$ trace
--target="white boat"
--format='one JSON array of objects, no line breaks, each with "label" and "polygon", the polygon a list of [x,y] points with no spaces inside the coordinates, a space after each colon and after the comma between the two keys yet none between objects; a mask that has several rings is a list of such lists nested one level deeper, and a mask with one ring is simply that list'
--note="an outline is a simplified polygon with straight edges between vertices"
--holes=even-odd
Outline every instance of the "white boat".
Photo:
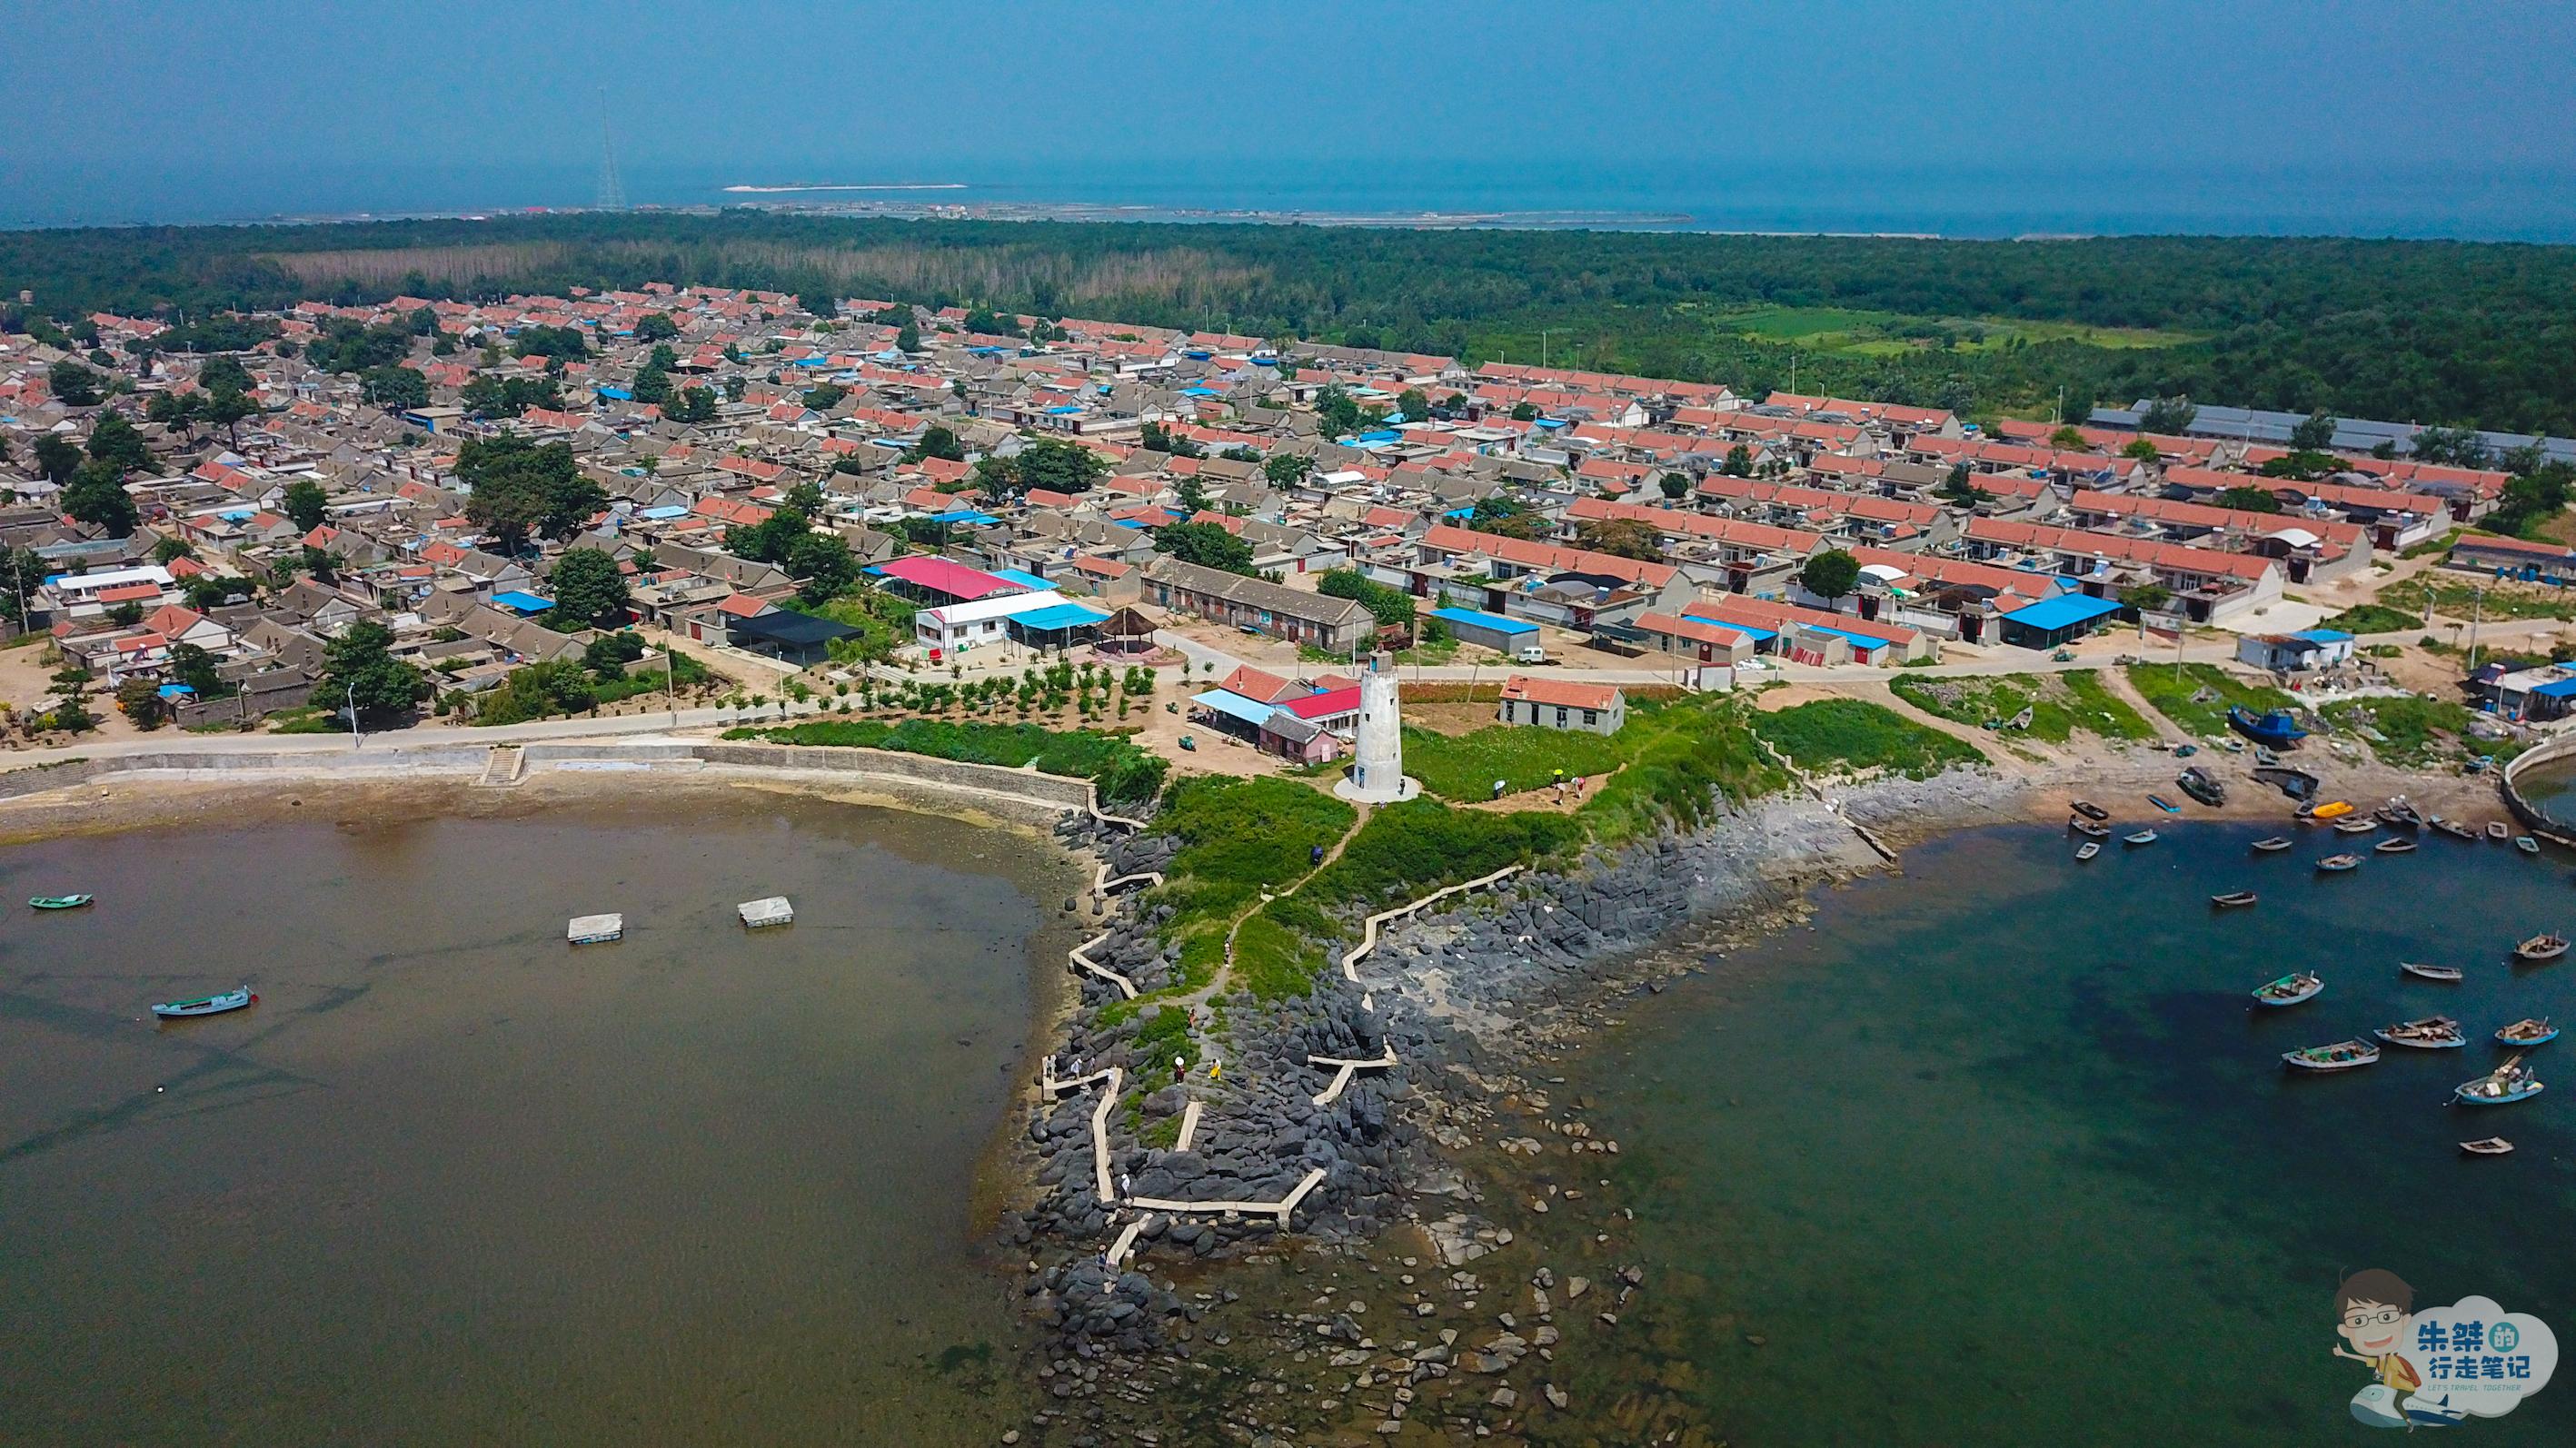
[{"label": "white boat", "polygon": [[623,936],[623,916],[617,912],[572,917],[568,923],[567,942],[574,946],[615,941]]},{"label": "white boat", "polygon": [[2142,829],[2123,837],[2123,843],[2132,846],[2140,846],[2153,843],[2160,837],[2153,829]]},{"label": "white boat", "polygon": [[737,907],[738,916],[746,927],[756,929],[790,924],[793,920],[793,909],[787,897],[766,897],[761,899],[741,903]]},{"label": "white boat", "polygon": [[2447,1016],[2436,1016],[2406,1022],[2377,1029],[2374,1034],[2378,1039],[2391,1045],[2424,1050],[2458,1049],[2466,1045],[2466,1038],[2457,1021]]},{"label": "white boat", "polygon": [[2088,840],[2079,846],[2075,853],[2074,858],[2080,862],[2089,861],[2098,856],[2101,850],[2101,845],[2095,841]]}]

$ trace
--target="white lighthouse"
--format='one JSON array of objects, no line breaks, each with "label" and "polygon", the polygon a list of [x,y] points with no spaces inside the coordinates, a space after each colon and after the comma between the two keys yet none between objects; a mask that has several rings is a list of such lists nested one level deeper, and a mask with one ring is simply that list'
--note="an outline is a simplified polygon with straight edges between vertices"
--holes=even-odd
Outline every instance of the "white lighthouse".
[{"label": "white lighthouse", "polygon": [[1354,746],[1354,768],[1334,789],[1339,796],[1358,803],[1389,803],[1412,798],[1419,794],[1420,784],[1403,773],[1397,682],[1391,659],[1383,652],[1373,655],[1368,673],[1361,678],[1361,699]]}]

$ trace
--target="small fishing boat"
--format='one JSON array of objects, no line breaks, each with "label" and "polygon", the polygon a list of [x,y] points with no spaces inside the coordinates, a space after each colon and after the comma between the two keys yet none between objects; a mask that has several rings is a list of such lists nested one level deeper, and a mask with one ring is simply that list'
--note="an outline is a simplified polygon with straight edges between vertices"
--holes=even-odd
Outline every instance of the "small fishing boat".
[{"label": "small fishing boat", "polygon": [[2525,940],[2515,947],[2514,955],[2517,960],[2526,963],[2544,963],[2557,960],[2566,954],[2570,944],[2565,938],[2552,934],[2544,933]]},{"label": "small fishing boat", "polygon": [[2247,891],[2237,891],[2211,895],[2211,903],[2218,908],[2236,908],[2250,906],[2256,903],[2258,898],[2255,892]]},{"label": "small fishing boat", "polygon": [[2288,709],[2272,709],[2258,716],[2242,706],[2230,706],[2227,717],[2231,726],[2257,744],[2276,747],[2290,744],[2306,736],[2308,731],[2300,727]]},{"label": "small fishing boat", "polygon": [[2280,764],[2280,757],[2278,753],[2266,745],[2256,744],[2253,749],[2254,758],[2259,765],[2274,766]]},{"label": "small fishing boat", "polygon": [[2149,803],[2161,811],[2170,814],[2181,814],[2181,807],[2158,795],[2150,793],[2147,797]]},{"label": "small fishing boat", "polygon": [[2479,836],[2475,828],[2460,821],[2438,818],[2431,821],[2433,827],[2437,830],[2458,839],[2474,841]]},{"label": "small fishing boat", "polygon": [[2447,983],[2458,983],[2465,977],[2460,968],[2431,965],[2413,962],[2401,962],[2401,973],[2425,980]]},{"label": "small fishing boat", "polygon": [[2400,854],[2414,852],[2418,847],[2416,840],[2401,838],[2391,838],[2377,843],[2373,848],[2375,852],[2383,854]]},{"label": "small fishing boat", "polygon": [[2320,803],[2306,810],[2303,817],[2322,822],[2329,822],[2354,813],[2354,806],[2348,802],[2339,800]]},{"label": "small fishing boat", "polygon": [[2266,764],[2255,767],[2251,772],[2256,782],[2273,786],[2281,791],[2285,797],[2303,803],[2313,799],[2321,785],[2318,777],[2311,773],[2274,764]]},{"label": "small fishing boat", "polygon": [[2531,835],[2521,835],[2514,838],[2513,843],[2516,849],[2523,854],[2537,856],[2540,852],[2539,842]]},{"label": "small fishing boat", "polygon": [[2107,826],[2078,818],[2070,818],[2069,827],[2080,834],[2093,839],[2108,838],[2110,831]]},{"label": "small fishing boat", "polygon": [[2456,1087],[2453,1098],[2458,1104],[2484,1106],[2521,1101],[2540,1094],[2546,1088],[2521,1065],[2521,1057],[2516,1055],[2490,1073]]},{"label": "small fishing boat", "polygon": [[2074,857],[2078,862],[2090,861],[2100,853],[2102,847],[2098,841],[2088,840],[2079,846]]},{"label": "small fishing boat", "polygon": [[2355,835],[2371,833],[2380,828],[2380,822],[2374,817],[2353,816],[2335,821],[2331,826],[2338,834]]},{"label": "small fishing boat", "polygon": [[2153,843],[2160,837],[2153,829],[2142,829],[2123,837],[2123,843],[2132,846],[2141,846]]},{"label": "small fishing boat", "polygon": [[2274,836],[2256,841],[2251,848],[2259,852],[2276,852],[2292,848],[2294,841],[2287,837]]},{"label": "small fishing boat", "polygon": [[2377,811],[2379,817],[2389,825],[2415,829],[2423,824],[2423,818],[2403,795],[2392,798]]},{"label": "small fishing boat", "polygon": [[2094,821],[2106,820],[2110,813],[2104,808],[2086,800],[2078,799],[2071,802],[2071,809],[2077,814]]},{"label": "small fishing boat", "polygon": [[2250,993],[2257,1006],[2268,1008],[2281,1008],[2302,1003],[2322,993],[2325,984],[2320,977],[2308,972],[2295,972],[2270,982]]},{"label": "small fishing boat", "polygon": [[2224,785],[2217,777],[2202,767],[2194,766],[2183,771],[2177,778],[2177,785],[2188,795],[2204,805],[2215,808],[2225,804]]},{"label": "small fishing boat", "polygon": [[2460,1142],[2459,1147],[2464,1153],[2483,1156],[2499,1156],[2511,1153],[2514,1149],[2513,1143],[2503,1137],[2491,1137]]},{"label": "small fishing boat", "polygon": [[2509,840],[2511,832],[2507,825],[2499,821],[2489,821],[2485,827],[2486,837],[2491,841],[2501,843]]},{"label": "small fishing boat", "polygon": [[150,1007],[154,1015],[164,1018],[181,1018],[216,1014],[241,1009],[255,1003],[259,997],[243,985],[231,991],[189,1000],[155,1004]]},{"label": "small fishing boat", "polygon": [[32,908],[42,911],[53,911],[75,909],[85,907],[93,903],[94,895],[83,893],[57,896],[33,896],[28,903]]},{"label": "small fishing boat", "polygon": [[2466,1038],[2455,1019],[2445,1015],[2409,1021],[2378,1029],[2374,1033],[2379,1039],[2392,1045],[2428,1050],[2455,1049],[2465,1046]]},{"label": "small fishing boat", "polygon": [[2347,853],[2328,856],[2316,861],[2316,869],[2321,872],[2330,873],[2347,872],[2357,868],[2362,862],[2362,856]]},{"label": "small fishing boat", "polygon": [[2372,1064],[2379,1059],[2380,1051],[2378,1047],[2356,1039],[2349,1040],[2287,1052],[2280,1057],[2287,1068],[2315,1072],[2331,1072],[2355,1069]]},{"label": "small fishing boat", "polygon": [[2528,1047],[2547,1043],[2558,1037],[2559,1031],[2548,1018],[2527,1018],[2498,1029],[2493,1034],[2493,1039],[2499,1044]]}]

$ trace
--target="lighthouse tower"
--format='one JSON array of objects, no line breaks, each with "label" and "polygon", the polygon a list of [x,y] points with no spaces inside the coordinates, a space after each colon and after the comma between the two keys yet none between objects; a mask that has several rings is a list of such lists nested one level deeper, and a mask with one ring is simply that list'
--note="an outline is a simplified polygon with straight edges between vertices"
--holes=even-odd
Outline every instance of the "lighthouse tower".
[{"label": "lighthouse tower", "polygon": [[1389,803],[1412,798],[1420,792],[1419,782],[1403,774],[1397,682],[1391,659],[1382,652],[1372,656],[1369,672],[1361,678],[1361,698],[1354,753],[1354,767],[1334,791],[1345,799],[1361,803]]}]

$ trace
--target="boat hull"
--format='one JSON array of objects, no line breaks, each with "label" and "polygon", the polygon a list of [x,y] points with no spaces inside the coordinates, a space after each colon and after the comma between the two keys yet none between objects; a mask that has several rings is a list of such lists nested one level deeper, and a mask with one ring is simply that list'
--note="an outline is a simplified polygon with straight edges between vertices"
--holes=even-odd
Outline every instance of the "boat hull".
[{"label": "boat hull", "polygon": [[150,1008],[155,1016],[164,1019],[182,1019],[226,1013],[245,1008],[258,1000],[257,995],[245,988],[191,1001],[155,1004]]},{"label": "boat hull", "polygon": [[2541,1083],[2534,1083],[2509,1094],[2489,1096],[2471,1094],[2464,1091],[2455,1091],[2454,1099],[2457,1104],[2475,1106],[2489,1106],[2510,1104],[2535,1097],[2545,1089]]}]

